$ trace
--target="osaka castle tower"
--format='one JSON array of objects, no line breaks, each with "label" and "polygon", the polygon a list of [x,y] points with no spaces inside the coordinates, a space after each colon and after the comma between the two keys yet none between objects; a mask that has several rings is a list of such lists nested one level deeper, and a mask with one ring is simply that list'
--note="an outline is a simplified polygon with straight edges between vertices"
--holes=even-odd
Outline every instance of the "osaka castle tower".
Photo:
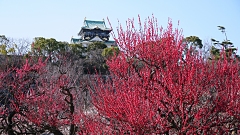
[{"label": "osaka castle tower", "polygon": [[108,46],[108,47],[115,46],[117,46],[116,45],[115,41],[113,41],[109,40],[110,36],[110,31],[111,33],[112,29],[106,27],[105,21],[104,20],[100,21],[86,20],[86,18],[85,17],[83,24],[83,25],[80,30],[78,34],[79,37],[77,38],[71,38],[71,43],[77,44],[81,44],[85,47],[86,47],[90,44],[94,42],[102,42]]}]

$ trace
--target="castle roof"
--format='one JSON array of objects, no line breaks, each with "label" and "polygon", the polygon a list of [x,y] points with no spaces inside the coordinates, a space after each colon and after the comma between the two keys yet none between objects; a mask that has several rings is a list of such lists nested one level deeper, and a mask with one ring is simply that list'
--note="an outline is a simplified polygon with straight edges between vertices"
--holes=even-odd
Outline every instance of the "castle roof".
[{"label": "castle roof", "polygon": [[84,20],[84,26],[81,28],[86,29],[96,29],[107,30],[111,30],[111,29],[106,27],[105,22],[106,21],[96,21],[88,20]]},{"label": "castle roof", "polygon": [[[71,44],[72,43],[76,44],[85,42],[87,41],[80,38],[73,38],[72,36],[71,40]],[[108,41],[104,41],[104,43],[109,44],[115,44],[115,41],[114,40],[110,40]],[[96,40],[96,38],[94,39],[86,42],[102,41],[100,40]]]}]

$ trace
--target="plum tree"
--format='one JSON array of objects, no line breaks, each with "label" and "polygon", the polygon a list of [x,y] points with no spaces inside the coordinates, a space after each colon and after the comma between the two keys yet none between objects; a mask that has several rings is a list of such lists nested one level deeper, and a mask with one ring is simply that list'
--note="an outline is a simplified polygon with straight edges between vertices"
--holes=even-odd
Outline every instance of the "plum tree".
[{"label": "plum tree", "polygon": [[110,79],[104,80],[100,78],[93,85],[93,103],[97,110],[99,115],[107,119],[105,129],[110,129],[109,133],[122,134],[211,134],[236,133],[239,128],[239,114],[240,108],[239,104],[240,94],[239,88],[240,84],[239,67],[239,63],[227,59],[225,52],[220,52],[224,60],[211,62],[205,61],[199,53],[191,53],[191,48],[186,52],[186,45],[183,41],[183,37],[178,29],[174,29],[170,20],[167,29],[157,27],[157,22],[154,17],[148,19],[142,27],[140,20],[139,30],[135,28],[133,20],[128,20],[127,30],[118,29],[118,34],[117,43],[121,51],[118,55],[107,61],[110,73]]}]

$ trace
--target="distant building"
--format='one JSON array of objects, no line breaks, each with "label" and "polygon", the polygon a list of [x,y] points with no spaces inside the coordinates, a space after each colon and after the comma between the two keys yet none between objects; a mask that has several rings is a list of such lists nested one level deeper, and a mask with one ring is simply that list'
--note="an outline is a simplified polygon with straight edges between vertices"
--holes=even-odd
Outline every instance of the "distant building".
[{"label": "distant building", "polygon": [[85,47],[86,47],[93,42],[97,42],[96,41],[105,43],[108,47],[115,46],[117,46],[116,45],[115,41],[113,41],[109,40],[110,36],[110,31],[111,33],[112,29],[106,27],[104,19],[103,21],[99,21],[87,20],[85,18],[83,26],[82,25],[81,29],[78,34],[79,38],[71,38],[71,43],[77,44],[81,44],[80,43]]}]

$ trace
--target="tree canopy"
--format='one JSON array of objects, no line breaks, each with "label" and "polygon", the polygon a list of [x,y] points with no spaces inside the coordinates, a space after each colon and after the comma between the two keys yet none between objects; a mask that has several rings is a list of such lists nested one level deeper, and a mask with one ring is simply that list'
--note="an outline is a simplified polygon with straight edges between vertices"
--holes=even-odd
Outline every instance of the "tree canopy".
[{"label": "tree canopy", "polygon": [[0,54],[1,54],[5,55],[10,54],[15,52],[15,50],[14,46],[9,46],[9,39],[4,35],[0,35]]},{"label": "tree canopy", "polygon": [[186,37],[185,40],[188,45],[191,46],[197,47],[201,49],[203,46],[202,41],[199,37],[195,36],[188,36],[190,37]]},{"label": "tree canopy", "polygon": [[102,42],[95,42],[91,43],[90,45],[88,45],[86,50],[89,51],[95,50],[98,49],[102,49],[107,48],[106,44],[105,44]]},{"label": "tree canopy", "polygon": [[222,26],[218,26],[219,30],[224,34],[225,38],[222,42],[221,40],[221,42],[212,38],[211,40],[213,44],[211,48],[211,55],[212,55],[210,59],[221,59],[221,50],[223,50],[227,58],[233,58],[235,57],[239,59],[239,55],[236,54],[237,48],[235,48],[233,44],[229,39],[228,41],[227,35],[225,29],[226,28]]}]

